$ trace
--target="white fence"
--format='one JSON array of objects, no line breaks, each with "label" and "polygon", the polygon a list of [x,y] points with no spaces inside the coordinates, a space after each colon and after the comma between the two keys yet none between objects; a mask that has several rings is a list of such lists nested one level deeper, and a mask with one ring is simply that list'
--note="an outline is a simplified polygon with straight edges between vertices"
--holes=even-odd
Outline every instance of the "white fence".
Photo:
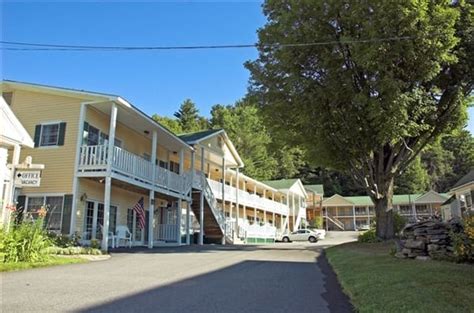
[{"label": "white fence", "polygon": [[171,241],[175,242],[177,241],[178,231],[178,225],[174,224],[157,224],[155,230],[155,238],[153,239],[160,241]]},{"label": "white fence", "polygon": [[[224,196],[226,201],[236,202],[237,198],[237,193],[238,191],[239,204],[259,209],[264,210],[271,213],[273,212],[284,215],[288,215],[289,209],[287,205],[261,197],[257,195],[248,193],[248,192],[242,190],[238,190],[234,187],[225,185]],[[208,182],[216,198],[222,200],[222,183],[213,180],[207,179]]]},{"label": "white fence", "polygon": [[[153,165],[153,163],[140,156],[118,147],[114,147],[111,167],[114,172],[122,174],[128,178],[146,183],[155,186],[181,193],[187,193],[191,185],[190,176],[184,173],[180,175],[163,168]],[[108,147],[104,145],[88,146],[85,145],[80,147],[79,167],[79,171],[86,172],[98,172],[107,170]],[[153,182],[153,168],[155,168],[155,178]]]}]

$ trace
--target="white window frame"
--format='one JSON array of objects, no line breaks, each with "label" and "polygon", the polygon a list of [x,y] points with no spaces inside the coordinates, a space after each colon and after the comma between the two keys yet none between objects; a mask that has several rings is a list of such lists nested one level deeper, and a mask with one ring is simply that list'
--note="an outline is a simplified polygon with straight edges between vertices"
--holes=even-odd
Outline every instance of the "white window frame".
[{"label": "white window frame", "polygon": [[[59,147],[58,142],[59,144],[60,128],[60,124],[64,122],[62,121],[51,121],[49,122],[45,122],[40,124],[41,126],[39,137],[38,148],[44,149],[55,148]],[[56,144],[52,145],[42,145],[43,129],[44,126],[50,126],[52,125],[58,125],[58,132],[56,140]]]},{"label": "white window frame", "polygon": [[[43,206],[47,205],[46,204],[46,198],[51,197],[61,197],[63,198],[61,206],[61,210],[60,225],[62,228],[62,222],[64,215],[64,199],[66,194],[60,193],[43,193],[39,194],[37,193],[33,193],[31,194],[23,195],[26,197],[25,202],[25,209],[24,213],[31,213],[29,210],[29,202],[30,198],[43,198],[42,205]],[[59,234],[61,234],[63,229],[59,229]],[[49,231],[51,230],[47,229],[45,230]]]}]

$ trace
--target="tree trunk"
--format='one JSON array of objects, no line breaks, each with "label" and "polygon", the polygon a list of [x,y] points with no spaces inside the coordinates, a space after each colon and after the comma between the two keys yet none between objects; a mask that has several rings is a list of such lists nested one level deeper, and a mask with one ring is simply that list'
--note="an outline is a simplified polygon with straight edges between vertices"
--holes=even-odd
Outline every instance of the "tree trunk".
[{"label": "tree trunk", "polygon": [[378,238],[385,240],[392,239],[395,237],[394,228],[394,222],[392,201],[393,193],[393,178],[387,188],[383,190],[379,190],[381,197],[377,199],[373,199],[374,201],[376,217],[376,234]]}]

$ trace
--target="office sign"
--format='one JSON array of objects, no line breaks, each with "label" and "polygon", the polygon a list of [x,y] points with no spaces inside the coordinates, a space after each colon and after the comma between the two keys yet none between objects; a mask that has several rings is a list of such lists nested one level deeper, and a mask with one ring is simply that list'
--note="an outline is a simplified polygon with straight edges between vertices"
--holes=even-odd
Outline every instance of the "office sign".
[{"label": "office sign", "polygon": [[18,187],[38,187],[40,186],[41,176],[41,170],[18,170],[16,171],[15,180],[15,186]]}]

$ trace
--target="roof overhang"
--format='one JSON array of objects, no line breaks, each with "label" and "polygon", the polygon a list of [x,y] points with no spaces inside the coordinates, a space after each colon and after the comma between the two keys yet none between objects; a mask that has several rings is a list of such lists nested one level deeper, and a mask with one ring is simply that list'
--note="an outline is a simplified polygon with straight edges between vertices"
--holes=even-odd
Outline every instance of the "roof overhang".
[{"label": "roof overhang", "polygon": [[0,145],[5,145],[10,146],[21,145],[19,146],[34,148],[34,141],[10,108],[2,96],[0,96]]}]

